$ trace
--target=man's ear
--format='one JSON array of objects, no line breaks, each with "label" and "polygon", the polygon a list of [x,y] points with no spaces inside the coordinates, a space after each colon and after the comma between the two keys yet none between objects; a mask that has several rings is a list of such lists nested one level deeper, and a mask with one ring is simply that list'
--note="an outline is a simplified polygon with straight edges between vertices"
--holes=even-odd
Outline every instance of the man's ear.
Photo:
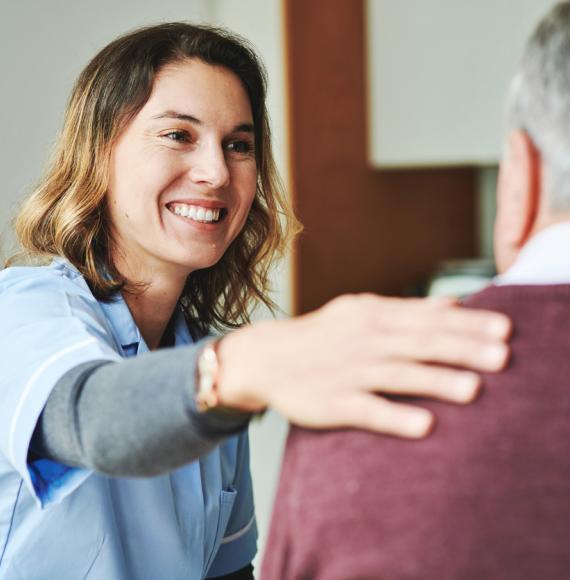
[{"label": "man's ear", "polygon": [[500,169],[498,187],[497,215],[495,225],[495,252],[498,270],[502,272],[512,264],[532,233],[538,216],[541,186],[541,158],[539,152],[530,138],[525,132],[517,130],[509,136],[504,157]]}]

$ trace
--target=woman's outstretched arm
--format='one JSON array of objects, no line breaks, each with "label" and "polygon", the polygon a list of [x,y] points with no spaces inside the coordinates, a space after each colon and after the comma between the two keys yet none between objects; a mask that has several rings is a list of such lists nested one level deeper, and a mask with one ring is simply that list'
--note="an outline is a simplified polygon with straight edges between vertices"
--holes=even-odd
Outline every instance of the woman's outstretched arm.
[{"label": "woman's outstretched arm", "polygon": [[121,362],[91,363],[74,369],[60,380],[47,404],[35,434],[33,451],[66,463],[86,466],[111,475],[151,475],[171,470],[208,452],[225,437],[246,427],[250,414],[271,407],[296,424],[313,428],[358,427],[410,438],[424,437],[430,430],[434,417],[422,407],[388,399],[382,395],[431,397],[461,404],[472,402],[480,387],[480,376],[472,370],[498,371],[507,363],[510,323],[504,315],[459,308],[450,301],[388,299],[373,295],[343,296],[311,314],[287,320],[261,322],[231,333],[222,339],[218,347],[219,361],[218,390],[222,405],[242,411],[238,416],[197,413],[194,403],[195,364],[200,345],[164,350]]},{"label": "woman's outstretched arm", "polygon": [[31,449],[37,456],[54,460],[64,464],[84,467],[113,476],[151,476],[173,470],[209,452],[226,437],[242,430],[247,426],[250,416],[246,413],[220,416],[215,413],[198,413],[194,406],[195,360],[202,344],[174,349],[165,349],[118,362],[96,361],[85,363],[71,370],[60,379],[50,395],[34,433]]}]

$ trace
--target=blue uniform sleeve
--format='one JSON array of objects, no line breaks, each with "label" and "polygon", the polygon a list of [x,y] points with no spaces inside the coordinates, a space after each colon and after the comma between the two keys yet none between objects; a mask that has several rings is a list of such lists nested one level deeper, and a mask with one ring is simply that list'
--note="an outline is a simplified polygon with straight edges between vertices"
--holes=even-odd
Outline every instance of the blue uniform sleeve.
[{"label": "blue uniform sleeve", "polygon": [[252,562],[257,550],[257,539],[258,535],[255,514],[250,466],[248,431],[246,431],[239,435],[236,475],[234,485],[237,494],[234,501],[230,517],[219,549],[208,572],[208,578],[212,578],[225,575],[240,570]]},{"label": "blue uniform sleeve", "polygon": [[22,478],[28,490],[41,507],[60,501],[80,485],[90,472],[45,460],[28,463],[28,449],[35,426],[52,389],[63,375],[77,365],[94,360],[121,360],[111,334],[98,303],[81,277],[77,275],[75,279],[63,270],[51,267],[6,268],[0,275],[0,318],[2,325],[0,336],[0,362],[2,369],[0,376],[0,452]]}]

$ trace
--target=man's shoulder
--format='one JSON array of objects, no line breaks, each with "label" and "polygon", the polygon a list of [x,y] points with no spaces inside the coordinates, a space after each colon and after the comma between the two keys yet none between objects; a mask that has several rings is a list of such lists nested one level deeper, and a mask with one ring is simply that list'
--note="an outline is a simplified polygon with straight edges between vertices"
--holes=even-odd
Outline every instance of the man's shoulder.
[{"label": "man's shoulder", "polygon": [[487,309],[505,311],[516,309],[531,309],[540,307],[549,302],[563,304],[567,304],[570,309],[570,284],[537,285],[491,285],[462,301],[462,305],[470,308]]}]

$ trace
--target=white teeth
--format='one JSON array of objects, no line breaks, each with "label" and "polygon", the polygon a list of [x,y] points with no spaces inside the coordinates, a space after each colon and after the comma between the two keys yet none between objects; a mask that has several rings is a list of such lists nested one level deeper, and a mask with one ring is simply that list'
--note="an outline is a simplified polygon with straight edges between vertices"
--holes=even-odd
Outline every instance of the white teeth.
[{"label": "white teeth", "polygon": [[208,209],[198,206],[183,204],[176,204],[171,209],[175,214],[201,222],[210,223],[218,221],[220,217],[221,211],[219,208],[213,209]]}]

